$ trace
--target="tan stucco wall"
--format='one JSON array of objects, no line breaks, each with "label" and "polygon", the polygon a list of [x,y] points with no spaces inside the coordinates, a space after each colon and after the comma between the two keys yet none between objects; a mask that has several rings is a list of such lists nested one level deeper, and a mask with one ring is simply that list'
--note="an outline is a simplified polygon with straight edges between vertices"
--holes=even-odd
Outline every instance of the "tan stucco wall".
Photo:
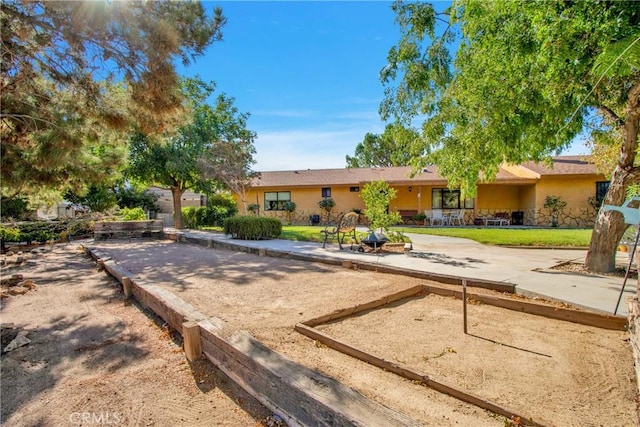
[{"label": "tan stucco wall", "polygon": [[[524,225],[549,226],[549,210],[544,207],[546,196],[559,196],[568,203],[559,219],[560,226],[590,226],[594,216],[594,210],[589,206],[588,199],[595,196],[596,181],[601,180],[596,176],[576,178],[565,177],[546,177],[539,180],[537,184],[491,183],[479,185],[473,209],[467,212],[468,221],[477,216],[489,215],[500,212],[524,211]],[[322,198],[321,187],[310,187],[296,188],[295,184],[288,188],[263,188],[250,190],[247,195],[247,203],[256,203],[256,196],[261,208],[260,214],[285,218],[285,213],[281,211],[263,211],[264,193],[275,191],[291,191],[291,200],[297,205],[296,214],[292,217],[293,222],[302,223],[308,220],[310,214],[323,214],[317,205]],[[447,188],[443,183],[435,185],[411,185],[411,192],[408,185],[394,186],[397,191],[397,196],[391,203],[390,210],[414,210],[419,212],[432,209],[432,188]],[[364,203],[360,196],[361,192],[350,192],[350,186],[357,186],[362,190],[363,184],[354,184],[347,186],[331,186],[331,196],[337,204],[333,211],[333,217],[344,211],[355,209],[364,210]],[[238,197],[234,195],[237,200],[242,213],[242,204]]]},{"label": "tan stucco wall", "polygon": [[545,200],[547,196],[560,196],[567,204],[567,208],[579,208],[588,206],[588,198],[596,196],[596,183],[598,181],[594,178],[586,179],[582,178],[576,179],[560,178],[542,178],[536,187],[536,208],[541,209],[544,207]]},{"label": "tan stucco wall", "polygon": [[520,186],[512,185],[490,184],[484,184],[479,186],[475,205],[476,210],[494,210],[503,211],[520,210]]}]

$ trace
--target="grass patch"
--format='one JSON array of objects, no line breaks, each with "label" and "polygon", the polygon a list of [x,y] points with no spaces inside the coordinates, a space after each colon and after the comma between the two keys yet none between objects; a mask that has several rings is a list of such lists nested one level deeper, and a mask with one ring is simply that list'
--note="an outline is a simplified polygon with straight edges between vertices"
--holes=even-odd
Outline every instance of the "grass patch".
[{"label": "grass patch", "polygon": [[588,247],[593,229],[522,229],[500,228],[469,228],[463,227],[457,228],[453,227],[442,228],[432,227],[418,228],[398,227],[393,230],[399,230],[405,233],[426,234],[470,239],[484,244],[510,246],[571,247]]},{"label": "grass patch", "polygon": [[282,232],[280,238],[283,239],[295,241],[322,242],[324,238],[324,234],[319,233],[326,228],[322,227],[314,226],[283,226]]},{"label": "grass patch", "polygon": [[[469,239],[485,244],[507,246],[563,247],[588,247],[593,229],[567,229],[559,228],[537,229],[533,228],[529,229],[501,228],[496,227],[488,228],[454,227],[393,227],[391,231],[399,231],[403,233],[425,234]],[[280,238],[295,241],[322,242],[324,237],[320,232],[324,230],[324,226],[283,226]],[[202,227],[205,230],[222,232],[222,227]],[[359,233],[359,240],[365,233]]]}]

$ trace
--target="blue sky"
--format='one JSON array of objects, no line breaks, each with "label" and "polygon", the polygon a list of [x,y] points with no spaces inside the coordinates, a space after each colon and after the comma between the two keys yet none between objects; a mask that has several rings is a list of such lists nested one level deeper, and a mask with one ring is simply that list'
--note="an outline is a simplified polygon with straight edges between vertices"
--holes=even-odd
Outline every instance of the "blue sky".
[{"label": "blue sky", "polygon": [[[378,107],[383,98],[383,87],[379,79],[379,71],[385,65],[388,50],[399,40],[399,30],[395,22],[390,2],[305,2],[245,1],[227,2],[204,2],[209,9],[220,5],[228,21],[223,30],[225,40],[211,44],[205,56],[179,72],[184,75],[198,75],[206,81],[216,81],[218,92],[224,92],[235,98],[239,111],[251,113],[247,126],[257,133],[255,171],[277,170],[341,168],[346,166],[345,156],[354,154],[355,148],[367,132],[382,133],[385,127],[378,114]],[[585,149],[578,145],[569,154],[585,153]],[[436,3],[436,9],[446,8],[447,2]]]}]

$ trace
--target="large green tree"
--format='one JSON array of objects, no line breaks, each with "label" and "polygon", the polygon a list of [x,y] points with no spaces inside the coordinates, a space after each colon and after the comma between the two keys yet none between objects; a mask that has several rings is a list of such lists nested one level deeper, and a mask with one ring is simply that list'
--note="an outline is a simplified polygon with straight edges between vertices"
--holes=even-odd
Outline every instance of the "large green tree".
[{"label": "large green tree", "polygon": [[225,21],[219,9],[209,18],[199,2],[131,1],[35,1],[5,0],[0,3],[0,134],[2,195],[26,194],[44,188],[60,190],[77,187],[83,183],[100,181],[112,171],[121,157],[115,155],[124,141],[112,132],[123,132],[132,122],[148,133],[160,132],[168,127],[181,105],[174,63],[179,60],[186,64],[201,54],[211,42],[221,37],[221,28]]},{"label": "large green tree", "polygon": [[423,147],[420,143],[419,135],[415,130],[405,127],[398,123],[387,124],[384,131],[381,135],[370,133],[366,134],[363,141],[356,146],[355,152],[353,157],[346,155],[347,168],[376,167],[386,167],[405,166],[409,165],[412,157],[421,156]]},{"label": "large green tree", "polygon": [[[585,119],[597,113],[606,118],[598,131],[611,135],[619,134],[622,142],[604,204],[620,205],[624,200],[626,186],[639,181],[640,170],[634,166],[638,145],[638,127],[640,119],[640,2],[566,1],[491,1],[461,0],[455,2],[445,15],[437,14],[431,5],[425,3],[393,4],[402,33],[399,43],[390,50],[387,65],[380,75],[387,88],[381,111],[384,118],[393,117],[406,122],[425,114],[422,135],[427,156],[416,157],[411,161],[417,168],[432,161],[453,187],[459,186],[469,195],[474,194],[480,177],[492,180],[503,162],[543,161],[569,145],[585,126]],[[626,227],[620,214],[600,211],[598,215],[586,261],[588,269],[599,272],[610,271],[614,268],[615,248]],[[447,47],[454,38],[454,29],[459,29],[460,45],[452,62]]]},{"label": "large green tree", "polygon": [[188,189],[210,194],[225,185],[223,177],[229,170],[246,170],[246,163],[251,164],[252,158],[254,133],[245,129],[246,115],[240,114],[233,104],[233,99],[221,94],[217,96],[215,107],[208,104],[207,99],[214,93],[214,86],[197,79],[183,79],[182,88],[185,97],[188,121],[174,130],[161,136],[153,136],[138,132],[133,135],[130,143],[129,164],[125,172],[126,176],[139,182],[172,190],[174,225],[178,229],[183,228],[181,205],[182,194]]}]

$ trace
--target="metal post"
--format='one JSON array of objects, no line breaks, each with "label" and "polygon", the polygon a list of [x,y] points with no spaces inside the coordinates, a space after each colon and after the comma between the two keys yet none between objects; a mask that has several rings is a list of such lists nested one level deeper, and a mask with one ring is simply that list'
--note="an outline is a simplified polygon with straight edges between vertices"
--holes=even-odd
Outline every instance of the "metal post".
[{"label": "metal post", "polygon": [[466,279],[462,279],[463,291],[463,313],[464,333],[468,335],[467,328],[467,283]]},{"label": "metal post", "polygon": [[636,232],[636,236],[633,248],[629,256],[629,262],[626,270],[625,275],[620,293],[617,302],[615,309],[613,314],[616,315],[621,301],[626,284],[628,278],[630,274],[631,267],[634,260],[636,249],[638,244],[638,240],[640,236],[640,225]]}]

